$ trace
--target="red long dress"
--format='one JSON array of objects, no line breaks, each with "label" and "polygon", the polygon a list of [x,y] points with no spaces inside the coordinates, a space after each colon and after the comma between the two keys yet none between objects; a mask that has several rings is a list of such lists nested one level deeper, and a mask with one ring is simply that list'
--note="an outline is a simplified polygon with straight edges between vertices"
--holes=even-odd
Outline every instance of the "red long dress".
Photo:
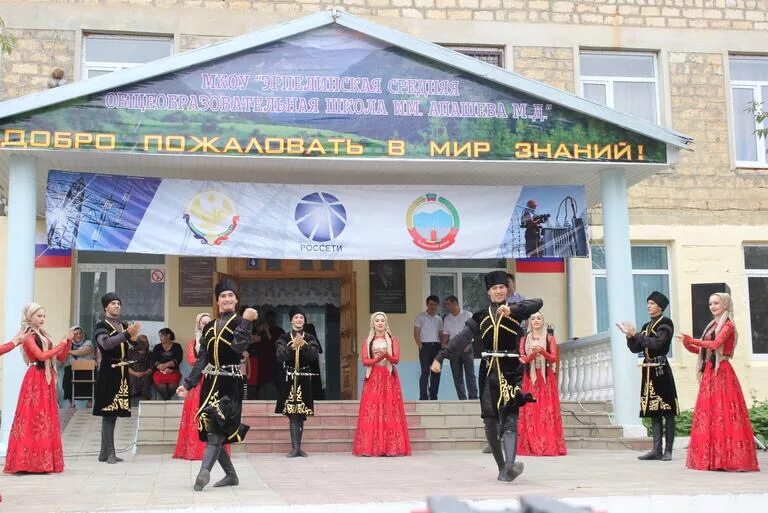
[{"label": "red long dress", "polygon": [[545,359],[545,366],[534,370],[536,378],[535,383],[531,376],[530,366],[536,361],[535,355],[526,353],[526,341],[530,333],[519,344],[520,361],[528,365],[524,371],[522,389],[532,394],[536,400],[535,404],[530,402],[520,409],[518,424],[517,454],[521,455],[542,456],[557,456],[567,454],[562,425],[557,375],[553,371],[551,367],[557,363],[559,353],[556,340],[551,334],[547,336],[546,348],[539,353]]},{"label": "red long dress", "polygon": [[360,403],[358,422],[353,447],[353,454],[359,456],[403,456],[412,454],[401,388],[395,365],[399,362],[399,344],[396,337],[392,337],[391,349],[387,355],[376,358],[370,357],[371,347],[378,345],[386,347],[388,343],[383,338],[375,339],[370,345],[364,341],[361,353],[363,365],[368,368]]},{"label": "red long dress", "polygon": [[44,352],[38,345],[35,335],[29,335],[22,342],[30,363],[21,385],[16,411],[9,438],[4,471],[8,473],[28,472],[33,473],[41,473],[62,472],[64,468],[63,454],[57,400],[55,375],[51,376],[50,384],[46,380],[45,366],[40,367],[34,363],[56,358],[63,363],[66,359],[70,344],[64,342]]},{"label": "red long dress", "polygon": [[[13,341],[7,343],[6,344],[0,345],[0,355],[2,355],[8,352],[9,352],[15,348],[15,345]],[[2,496],[0,493],[0,502],[2,502]]]},{"label": "red long dress", "polygon": [[716,372],[709,355],[720,347],[724,357],[730,358],[733,354],[735,346],[734,326],[731,320],[726,320],[719,332],[715,335],[713,330],[708,330],[702,339],[693,339],[684,334],[683,344],[690,352],[699,354],[700,348],[695,343],[709,350],[701,380],[692,421],[690,441],[687,456],[687,467],[698,470],[759,471],[753,433],[748,412],[739,381],[729,361],[725,358],[721,361]]},{"label": "red long dress", "polygon": [[[176,459],[197,460],[202,460],[203,453],[207,443],[200,440],[197,425],[197,412],[199,408],[199,399],[202,379],[198,385],[188,391],[184,401],[175,450],[172,457]],[[193,339],[188,342],[186,354],[187,362],[193,367],[197,360],[197,354],[195,350],[196,339]],[[225,444],[225,449],[229,454],[231,451],[230,446]]]}]

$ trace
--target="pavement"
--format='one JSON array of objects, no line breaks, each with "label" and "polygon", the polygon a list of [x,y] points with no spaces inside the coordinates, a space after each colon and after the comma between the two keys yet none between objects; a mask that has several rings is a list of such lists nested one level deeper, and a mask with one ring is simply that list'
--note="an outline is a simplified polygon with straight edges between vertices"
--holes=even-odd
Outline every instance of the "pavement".
[{"label": "pavement", "polygon": [[[193,492],[192,485],[200,463],[173,459],[168,455],[136,455],[130,450],[136,419],[118,419],[117,445],[125,462],[113,465],[96,462],[100,420],[77,410],[64,430],[65,472],[55,475],[0,475],[1,511],[14,513],[131,512],[301,513],[406,512],[424,511],[426,496],[450,495],[469,501],[482,510],[514,506],[520,495],[547,495],[612,513],[762,512],[768,499],[768,472],[734,473],[692,471],[685,468],[685,450],[675,451],[672,462],[640,462],[636,457],[641,453],[630,450],[574,450],[564,457],[543,458],[523,457],[525,472],[513,483],[498,483],[493,457],[474,451],[428,451],[401,458],[362,458],[340,453],[315,453],[306,458],[287,459],[283,454],[258,454],[234,453],[233,459],[242,483],[238,487],[214,488],[210,485],[202,492]],[[768,469],[768,453],[758,452],[761,469]],[[212,483],[224,475],[217,466],[212,473]]]}]

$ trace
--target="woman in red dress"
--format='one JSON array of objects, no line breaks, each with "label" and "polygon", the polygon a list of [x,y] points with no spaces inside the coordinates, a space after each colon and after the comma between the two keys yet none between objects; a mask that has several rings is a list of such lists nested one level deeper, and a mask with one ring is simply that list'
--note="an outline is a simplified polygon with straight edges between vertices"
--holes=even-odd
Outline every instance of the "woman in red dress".
[{"label": "woman in red dress", "polygon": [[10,433],[4,471],[8,473],[28,472],[37,473],[62,472],[64,468],[63,456],[56,390],[56,367],[52,360],[56,358],[63,363],[66,359],[74,333],[70,330],[66,339],[55,346],[44,328],[45,318],[45,310],[39,304],[31,303],[24,307],[22,321],[24,359],[29,366],[21,385],[17,407]]},{"label": "woman in red dress", "polygon": [[[9,352],[18,346],[23,340],[23,335],[21,331],[9,342],[0,346],[0,355],[2,355]],[[2,502],[2,495],[0,495],[0,502]]]},{"label": "woman in red dress", "polygon": [[402,456],[411,454],[410,444],[401,388],[395,365],[399,362],[399,344],[397,338],[390,334],[386,313],[377,312],[371,316],[369,336],[362,346],[362,362],[366,369],[363,390],[360,402],[358,423],[353,448],[353,454],[359,456]]},{"label": "woman in red dress", "polygon": [[699,340],[684,333],[678,337],[689,351],[698,355],[697,373],[700,381],[700,387],[694,410],[686,467],[698,470],[759,471],[752,427],[740,384],[729,361],[732,357],[738,338],[737,331],[732,319],[733,307],[731,296],[726,293],[715,293],[709,297],[709,308],[714,317]]},{"label": "woman in red dress", "polygon": [[524,372],[522,388],[533,395],[536,401],[520,409],[518,431],[517,453],[522,455],[541,456],[557,456],[567,454],[563,433],[556,369],[559,351],[554,335],[547,332],[543,315],[538,312],[531,315],[529,322],[530,329],[519,344],[520,362],[527,364]]},{"label": "woman in red dress", "polygon": [[[200,383],[190,390],[185,398],[180,423],[176,447],[172,458],[192,460],[201,460],[206,444],[199,439],[196,414],[199,407]],[[196,316],[195,329],[195,337],[188,342],[186,353],[187,362],[193,367],[197,360],[203,328],[213,320],[208,313],[201,313]]]}]

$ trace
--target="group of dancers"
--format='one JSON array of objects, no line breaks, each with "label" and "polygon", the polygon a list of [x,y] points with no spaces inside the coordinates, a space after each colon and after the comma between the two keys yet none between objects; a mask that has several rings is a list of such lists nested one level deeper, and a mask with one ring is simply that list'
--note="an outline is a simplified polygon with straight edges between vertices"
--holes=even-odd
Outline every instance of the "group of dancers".
[{"label": "group of dancers", "polygon": [[[483,347],[479,381],[481,414],[488,444],[498,469],[498,481],[512,482],[525,470],[517,455],[566,455],[557,388],[557,342],[545,327],[540,298],[508,303],[507,272],[494,270],[483,277],[491,305],[475,313],[439,353],[432,365],[432,372],[440,372],[443,360],[461,354],[476,338]],[[214,287],[218,317],[201,314],[196,319],[196,336],[189,344],[188,357],[193,369],[176,391],[185,401],[174,457],[203,460],[193,488],[199,492],[209,483],[211,471],[217,461],[226,475],[212,486],[235,486],[240,483],[227,446],[243,441],[249,427],[241,422],[243,393],[242,355],[248,347],[258,312],[250,307],[237,315],[238,292],[234,283],[225,279]],[[752,428],[740,385],[730,363],[738,338],[730,295],[716,292],[708,300],[713,319],[698,340],[686,334],[677,336],[685,348],[698,356],[699,391],[694,412],[686,466],[700,470],[759,471]],[[45,329],[45,308],[33,302],[23,309],[20,332],[0,348],[1,355],[22,344],[24,360],[29,366],[22,383],[6,456],[5,473],[62,472],[64,467],[56,392],[56,359],[64,362],[75,335],[72,330],[58,344]],[[362,363],[366,368],[353,453],[360,456],[407,455],[411,453],[402,395],[396,368],[399,361],[399,340],[391,334],[386,314],[378,311],[371,316],[370,331],[361,348]],[[652,418],[653,447],[641,460],[671,460],[678,403],[673,373],[666,356],[674,335],[674,323],[662,314],[670,302],[661,292],[653,292],[646,300],[650,320],[638,331],[630,321],[616,324],[626,336],[629,351],[642,354],[640,416]],[[117,418],[130,416],[127,353],[141,331],[141,325],[121,320],[122,301],[110,292],[101,298],[105,317],[95,326],[94,337],[101,355],[92,414],[102,417],[100,461],[111,465],[123,461],[115,453],[114,434]],[[301,445],[305,420],[314,414],[312,370],[319,353],[318,339],[304,331],[305,315],[299,308],[290,310],[291,329],[277,340],[276,356],[286,370],[286,383],[274,411],[289,418],[291,447],[288,457],[306,457]]]}]

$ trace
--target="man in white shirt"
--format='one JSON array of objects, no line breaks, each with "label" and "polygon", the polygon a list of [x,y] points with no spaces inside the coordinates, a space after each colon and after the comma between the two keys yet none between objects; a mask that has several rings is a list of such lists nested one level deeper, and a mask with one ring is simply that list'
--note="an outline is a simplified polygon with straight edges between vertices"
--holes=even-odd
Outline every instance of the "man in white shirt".
[{"label": "man in white shirt", "polygon": [[[464,379],[466,374],[467,387],[469,390],[469,399],[478,399],[478,392],[476,379],[474,369],[474,357],[471,343],[464,351],[457,356],[450,359],[450,363],[455,387],[459,401],[468,399],[465,387]],[[461,309],[458,300],[455,296],[449,296],[445,301],[444,306],[448,312],[443,320],[443,342],[446,343],[462,329],[468,319],[472,317],[472,313]]]},{"label": "man in white shirt", "polygon": [[432,373],[430,368],[441,347],[441,336],[443,329],[443,319],[436,313],[440,298],[431,294],[426,300],[426,311],[417,315],[414,322],[414,339],[419,351],[419,356],[421,371],[419,383],[420,393],[420,400],[437,400],[440,377],[440,373]]}]

